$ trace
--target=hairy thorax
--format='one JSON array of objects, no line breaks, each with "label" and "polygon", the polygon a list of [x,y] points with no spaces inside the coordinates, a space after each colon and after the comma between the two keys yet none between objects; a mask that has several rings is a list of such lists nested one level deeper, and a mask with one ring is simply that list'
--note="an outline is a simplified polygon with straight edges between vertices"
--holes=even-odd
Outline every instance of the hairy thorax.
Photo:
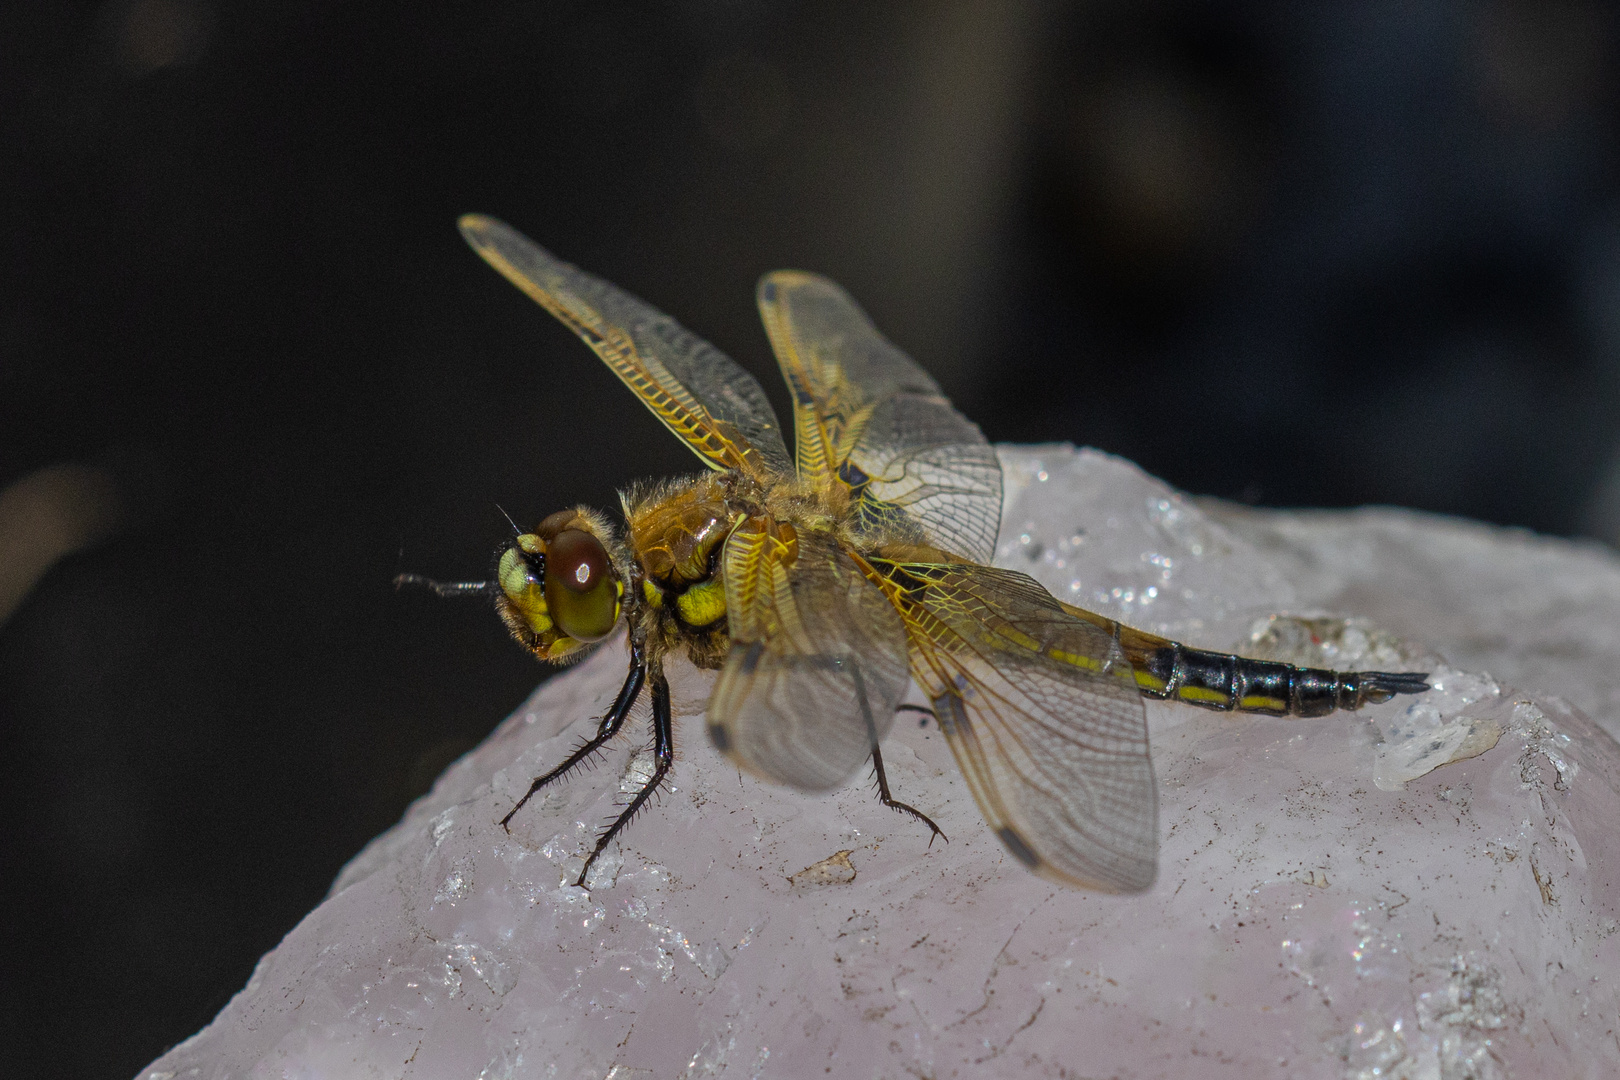
[{"label": "hairy thorax", "polygon": [[767,488],[733,470],[690,477],[623,494],[629,548],[636,564],[639,618],[631,633],[644,633],[647,646],[655,652],[683,651],[699,668],[718,669],[729,647],[723,562],[725,541],[739,521],[763,517],[799,528],[840,534],[843,527],[838,497],[808,492],[792,480]]},{"label": "hairy thorax", "polygon": [[685,651],[696,666],[717,669],[727,651],[724,586],[720,566],[723,544],[736,515],[727,488],[714,473],[626,493],[623,501],[629,532],[627,537],[639,579],[641,626],[631,626],[632,634],[642,633],[652,652]]}]

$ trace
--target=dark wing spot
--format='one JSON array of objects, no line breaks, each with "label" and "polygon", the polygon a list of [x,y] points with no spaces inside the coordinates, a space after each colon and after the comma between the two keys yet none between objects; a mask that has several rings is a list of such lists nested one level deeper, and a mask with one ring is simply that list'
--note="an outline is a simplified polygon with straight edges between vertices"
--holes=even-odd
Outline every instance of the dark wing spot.
[{"label": "dark wing spot", "polygon": [[740,670],[742,674],[752,674],[756,669],[765,649],[764,642],[757,641],[749,644],[740,661]]},{"label": "dark wing spot", "polygon": [[726,728],[721,725],[708,725],[708,733],[714,746],[723,753],[729,753],[732,748],[732,742]]},{"label": "dark wing spot", "polygon": [[1003,827],[997,830],[998,836],[1015,857],[1032,869],[1038,868],[1041,862],[1039,856],[1031,850],[1019,834],[1010,827]]},{"label": "dark wing spot", "polygon": [[850,461],[847,460],[838,466],[838,475],[841,480],[853,489],[862,487],[870,482],[870,476]]},{"label": "dark wing spot", "polygon": [[965,711],[961,697],[954,693],[948,692],[933,700],[934,713],[942,731],[946,736],[971,735],[971,725]]}]

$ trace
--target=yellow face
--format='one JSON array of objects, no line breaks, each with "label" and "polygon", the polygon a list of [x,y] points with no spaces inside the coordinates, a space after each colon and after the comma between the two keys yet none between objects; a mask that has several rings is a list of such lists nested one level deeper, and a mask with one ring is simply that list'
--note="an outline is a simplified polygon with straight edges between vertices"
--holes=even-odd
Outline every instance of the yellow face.
[{"label": "yellow face", "polygon": [[503,595],[501,614],[515,635],[544,659],[561,659],[589,644],[611,634],[621,614],[624,586],[602,540],[602,523],[572,509],[548,516],[533,532],[520,535],[500,556],[496,576]]}]

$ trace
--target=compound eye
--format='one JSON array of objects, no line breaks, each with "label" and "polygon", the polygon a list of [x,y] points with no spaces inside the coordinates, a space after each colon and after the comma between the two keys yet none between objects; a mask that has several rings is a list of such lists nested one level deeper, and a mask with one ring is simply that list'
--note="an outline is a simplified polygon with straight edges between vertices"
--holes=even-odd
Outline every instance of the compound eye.
[{"label": "compound eye", "polygon": [[545,597],[551,616],[564,634],[581,642],[592,642],[606,637],[616,624],[619,613],[617,576],[602,544],[592,534],[576,529],[564,529],[547,544],[544,581]]}]

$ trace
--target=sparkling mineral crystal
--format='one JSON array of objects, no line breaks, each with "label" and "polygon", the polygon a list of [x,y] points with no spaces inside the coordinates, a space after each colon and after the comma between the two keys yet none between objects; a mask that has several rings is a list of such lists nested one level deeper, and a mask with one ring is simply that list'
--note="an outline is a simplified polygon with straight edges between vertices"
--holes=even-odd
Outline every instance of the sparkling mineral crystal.
[{"label": "sparkling mineral crystal", "polygon": [[1118,458],[1057,446],[1002,449],[1008,491],[998,563],[1032,573],[1060,598],[1200,646],[1323,666],[1432,670],[1432,693],[1312,721],[1236,716],[1158,702],[1147,706],[1160,799],[1160,877],[1144,895],[1103,897],[1055,887],[1027,873],[986,830],[938,731],[903,713],[884,750],[897,795],[932,814],[951,839],[930,845],[923,825],[880,806],[864,776],[833,796],[811,797],[742,776],[707,745],[699,723],[709,679],[688,669],[674,674],[679,761],[663,797],[596,864],[585,889],[570,886],[597,829],[649,772],[641,720],[590,770],[530,801],[505,834],[497,823],[534,776],[565,756],[609,703],[626,669],[622,644],[553,679],[344,870],[326,900],[289,934],[212,1024],[144,1071],[142,1078],[462,1078],[1131,1077],[1571,1078],[1620,1076],[1620,747],[1620,562],[1608,550],[1402,511],[1275,513],[1190,501]]}]

